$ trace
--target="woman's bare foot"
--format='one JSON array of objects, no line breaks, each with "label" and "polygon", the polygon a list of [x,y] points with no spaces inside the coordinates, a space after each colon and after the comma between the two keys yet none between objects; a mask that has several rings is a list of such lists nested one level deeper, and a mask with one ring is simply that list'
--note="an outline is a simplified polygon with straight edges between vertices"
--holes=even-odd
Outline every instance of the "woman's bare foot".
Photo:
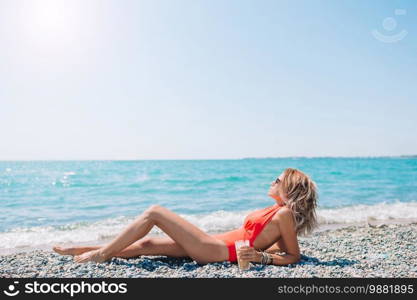
[{"label": "woman's bare foot", "polygon": [[67,247],[69,248],[67,248],[59,246],[54,246],[52,249],[59,254],[64,255],[75,255],[82,254],[75,248]]},{"label": "woman's bare foot", "polygon": [[83,253],[98,249],[100,249],[100,246],[82,246],[68,247],[54,246],[53,249],[56,252],[62,255],[71,255],[73,256],[83,254]]},{"label": "woman's bare foot", "polygon": [[90,261],[100,263],[107,261],[110,258],[106,258],[98,248],[97,250],[93,250],[88,252],[86,252],[80,255],[76,255],[74,258],[74,261],[80,263],[85,263]]}]

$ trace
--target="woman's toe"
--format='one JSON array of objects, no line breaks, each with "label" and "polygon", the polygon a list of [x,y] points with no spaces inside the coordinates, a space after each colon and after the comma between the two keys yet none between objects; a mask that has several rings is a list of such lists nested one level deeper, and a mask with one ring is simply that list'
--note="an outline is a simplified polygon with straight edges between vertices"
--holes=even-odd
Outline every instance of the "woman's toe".
[{"label": "woman's toe", "polygon": [[56,252],[60,254],[64,254],[62,253],[64,252],[62,247],[58,246],[54,246],[52,249]]}]

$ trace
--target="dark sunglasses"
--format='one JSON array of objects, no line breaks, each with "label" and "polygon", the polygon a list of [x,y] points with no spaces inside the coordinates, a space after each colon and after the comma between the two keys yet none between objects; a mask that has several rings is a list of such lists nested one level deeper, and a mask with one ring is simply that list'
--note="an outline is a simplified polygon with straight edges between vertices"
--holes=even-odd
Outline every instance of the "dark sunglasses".
[{"label": "dark sunglasses", "polygon": [[278,178],[277,178],[274,183],[277,184],[282,181]]}]

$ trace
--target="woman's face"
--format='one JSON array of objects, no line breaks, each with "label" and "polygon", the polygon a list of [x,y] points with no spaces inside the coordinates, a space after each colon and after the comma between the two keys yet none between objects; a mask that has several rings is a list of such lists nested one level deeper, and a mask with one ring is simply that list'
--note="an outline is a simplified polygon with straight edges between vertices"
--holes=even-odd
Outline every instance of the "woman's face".
[{"label": "woman's face", "polygon": [[280,180],[275,180],[272,182],[268,192],[268,196],[269,196],[276,200],[276,202],[280,205],[285,205],[285,201],[286,203],[288,200],[282,190],[281,184],[282,186],[282,180],[284,176],[283,172],[278,178]]}]

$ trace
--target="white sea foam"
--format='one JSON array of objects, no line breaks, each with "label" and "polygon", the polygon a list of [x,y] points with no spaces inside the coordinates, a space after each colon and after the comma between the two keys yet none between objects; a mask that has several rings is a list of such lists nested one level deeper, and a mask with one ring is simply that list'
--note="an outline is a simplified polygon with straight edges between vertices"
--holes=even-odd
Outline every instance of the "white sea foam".
[{"label": "white sea foam", "polygon": [[[7,232],[0,232],[0,252],[5,249],[12,249],[33,248],[47,245],[84,243],[92,241],[101,242],[114,237],[126,227],[129,223],[133,221],[133,217],[119,217],[95,222],[86,222],[70,224],[62,226],[47,226],[24,228],[17,228]],[[398,219],[417,220],[417,202],[398,202],[396,203],[382,203],[374,205],[359,205],[347,207],[331,209],[318,209],[317,213],[319,224],[323,225],[330,224],[365,223],[369,216],[381,220],[386,220],[390,221]],[[250,211],[233,212],[217,211],[209,214],[197,215],[180,215],[206,232],[212,234],[223,232],[235,229],[241,226],[245,217]],[[159,228],[154,227],[150,233],[158,236],[164,234]]]},{"label": "white sea foam", "polygon": [[64,175],[67,176],[76,175],[76,173],[71,171],[69,172],[64,172]]},{"label": "white sea foam", "polygon": [[372,217],[381,220],[410,219],[417,219],[417,202],[396,202],[392,203],[381,203],[373,205],[358,205],[334,209],[319,209],[317,213],[319,224],[332,224],[355,223],[366,222],[368,217]]}]

